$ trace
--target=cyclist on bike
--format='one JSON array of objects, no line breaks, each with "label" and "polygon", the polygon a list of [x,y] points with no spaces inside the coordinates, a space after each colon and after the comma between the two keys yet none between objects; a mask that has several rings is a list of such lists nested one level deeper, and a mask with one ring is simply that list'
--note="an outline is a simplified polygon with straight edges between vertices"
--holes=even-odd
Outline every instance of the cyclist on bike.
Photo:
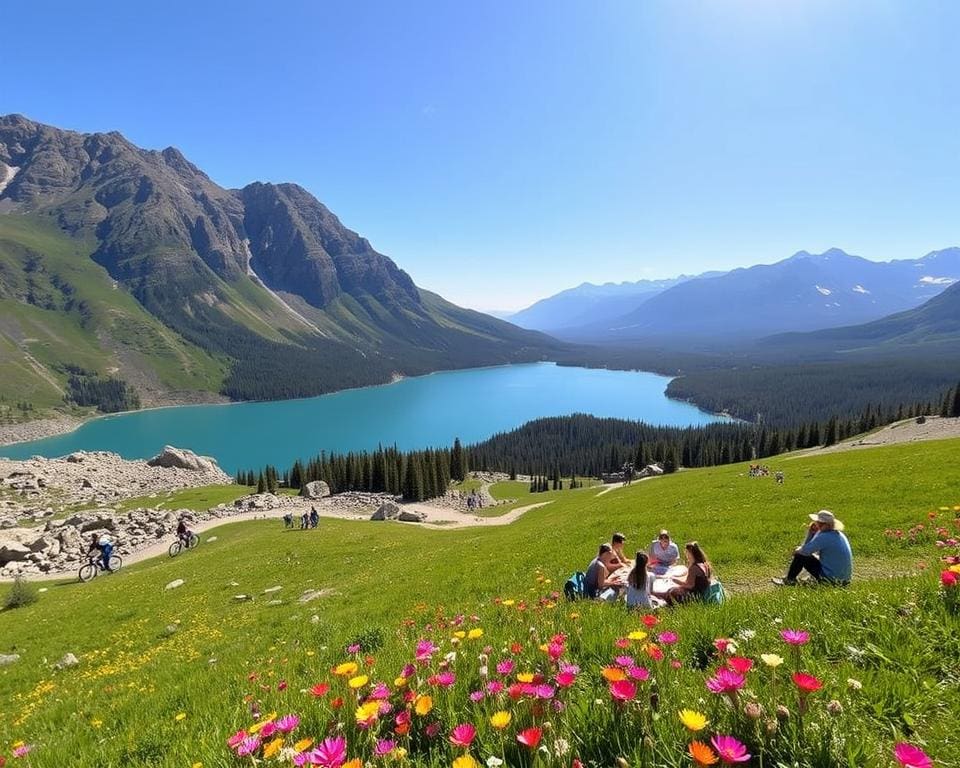
[{"label": "cyclist on bike", "polygon": [[108,534],[106,532],[93,535],[90,550],[91,554],[96,550],[100,552],[101,565],[103,570],[110,572],[111,570],[109,563],[113,548],[113,543]]},{"label": "cyclist on bike", "polygon": [[185,516],[181,516],[179,520],[176,533],[179,540],[186,546],[189,544],[192,534],[187,525],[187,520]]}]

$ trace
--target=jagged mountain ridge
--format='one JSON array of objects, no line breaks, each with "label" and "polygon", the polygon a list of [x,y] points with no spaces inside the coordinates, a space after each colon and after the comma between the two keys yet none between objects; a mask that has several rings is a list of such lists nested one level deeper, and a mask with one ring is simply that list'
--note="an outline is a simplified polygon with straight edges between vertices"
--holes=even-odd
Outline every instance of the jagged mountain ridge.
[{"label": "jagged mountain ridge", "polygon": [[[0,117],[0,215],[34,223],[39,230],[53,230],[88,248],[89,258],[182,341],[230,364],[224,391],[234,397],[266,397],[311,394],[357,384],[385,381],[394,373],[413,374],[444,368],[540,359],[556,344],[552,339],[453,305],[418,288],[408,274],[355,233],[307,191],[297,185],[253,183],[239,190],[223,189],[173,147],[158,151],[140,149],[118,133],[86,134],[54,128],[16,115]],[[267,364],[280,365],[278,386],[271,386]],[[241,380],[256,379],[257,386],[245,386]],[[298,362],[307,372],[295,375]],[[122,359],[114,366],[125,372]]]}]

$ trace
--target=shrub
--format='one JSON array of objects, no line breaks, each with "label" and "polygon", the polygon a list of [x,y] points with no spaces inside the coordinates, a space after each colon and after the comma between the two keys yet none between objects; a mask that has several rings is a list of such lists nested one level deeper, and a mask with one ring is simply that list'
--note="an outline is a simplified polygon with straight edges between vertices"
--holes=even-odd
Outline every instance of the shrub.
[{"label": "shrub", "polygon": [[38,599],[38,594],[35,586],[27,582],[21,577],[17,577],[14,581],[4,600],[4,608],[10,610],[35,603]]}]

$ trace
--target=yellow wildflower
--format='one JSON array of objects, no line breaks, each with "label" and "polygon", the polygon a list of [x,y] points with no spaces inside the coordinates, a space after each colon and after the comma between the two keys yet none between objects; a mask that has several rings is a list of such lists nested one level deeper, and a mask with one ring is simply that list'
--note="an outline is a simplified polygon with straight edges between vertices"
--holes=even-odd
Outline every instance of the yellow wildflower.
[{"label": "yellow wildflower", "polygon": [[355,718],[358,723],[368,724],[375,720],[379,713],[380,705],[378,700],[366,702],[358,707],[355,713]]},{"label": "yellow wildflower", "polygon": [[454,637],[458,639],[463,639],[465,638],[467,633],[465,631],[459,630],[455,632],[454,633]]},{"label": "yellow wildflower", "polygon": [[398,746],[391,752],[391,756],[396,760],[402,760],[406,758],[407,754],[407,750],[403,747]]},{"label": "yellow wildflower", "polygon": [[350,661],[348,662],[344,662],[336,666],[333,671],[334,675],[348,677],[354,675],[358,669],[358,665],[354,662]]},{"label": "yellow wildflower", "polygon": [[182,712],[180,712],[174,717],[175,721],[179,722],[183,720],[187,717],[186,713]]},{"label": "yellow wildflower", "polygon": [[523,683],[532,683],[534,679],[534,673],[518,673],[517,678],[518,682]]},{"label": "yellow wildflower", "polygon": [[355,758],[347,762],[342,765],[342,768],[362,768],[362,762],[359,758]]},{"label": "yellow wildflower", "polygon": [[270,759],[279,752],[283,744],[283,737],[277,737],[267,744],[263,749],[263,759]]},{"label": "yellow wildflower", "polygon": [[648,637],[648,633],[642,630],[636,630],[629,633],[628,638],[633,641],[640,642],[644,640]]},{"label": "yellow wildflower", "polygon": [[454,759],[452,766],[454,768],[479,768],[479,764],[470,754],[466,754]]},{"label": "yellow wildflower", "polygon": [[348,686],[352,689],[356,690],[363,687],[368,683],[369,679],[367,675],[361,675],[350,678],[348,682]]},{"label": "yellow wildflower", "polygon": [[312,746],[313,742],[312,738],[305,738],[296,742],[293,746],[294,752],[299,753],[304,752]]},{"label": "yellow wildflower", "polygon": [[501,730],[507,727],[510,723],[512,719],[512,715],[506,711],[498,711],[491,716],[490,721],[492,726],[496,729]]},{"label": "yellow wildflower", "polygon": [[407,683],[407,678],[400,676],[394,679],[394,685],[396,688],[400,688],[404,687]]},{"label": "yellow wildflower", "polygon": [[477,639],[483,636],[484,632],[483,628],[474,628],[470,629],[467,635],[468,639]]},{"label": "yellow wildflower", "polygon": [[515,600],[512,599],[502,600],[502,605],[509,607],[515,605]]},{"label": "yellow wildflower", "polygon": [[775,668],[781,665],[785,661],[781,656],[774,654],[761,654],[760,659],[767,667]]},{"label": "yellow wildflower", "polygon": [[428,695],[420,695],[416,698],[414,707],[416,714],[420,716],[425,716],[430,713],[433,707],[432,697]]},{"label": "yellow wildflower", "polygon": [[678,715],[681,722],[689,731],[696,732],[705,728],[709,721],[703,714],[689,709],[684,709],[679,711]]}]

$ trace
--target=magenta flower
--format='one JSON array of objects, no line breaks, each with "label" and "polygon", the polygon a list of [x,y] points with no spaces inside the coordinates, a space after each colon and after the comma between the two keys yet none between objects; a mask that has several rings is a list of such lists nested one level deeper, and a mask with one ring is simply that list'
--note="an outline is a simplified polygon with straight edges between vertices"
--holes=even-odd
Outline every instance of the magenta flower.
[{"label": "magenta flower", "polygon": [[486,689],[489,694],[495,695],[501,692],[504,688],[503,682],[495,681],[491,681],[486,684]]},{"label": "magenta flower", "polygon": [[612,698],[618,701],[629,701],[635,698],[636,694],[636,687],[635,683],[627,679],[610,682],[609,689]]},{"label": "magenta flower", "polygon": [[903,768],[932,768],[933,764],[932,759],[923,752],[920,748],[905,742],[900,742],[895,745],[894,752],[894,756]]},{"label": "magenta flower", "polygon": [[238,746],[248,737],[248,733],[244,730],[240,730],[227,739],[227,744],[230,749],[234,749]]},{"label": "magenta flower", "polygon": [[553,661],[557,661],[561,657],[564,652],[564,645],[560,643],[551,642],[548,646],[547,654]]},{"label": "magenta flower", "polygon": [[576,674],[568,671],[560,671],[555,677],[555,681],[560,688],[567,688],[572,686],[576,678]]},{"label": "magenta flower", "polygon": [[260,737],[256,735],[252,736],[249,736],[240,742],[235,749],[235,752],[238,757],[243,757],[248,756],[255,752],[259,747],[261,743]]},{"label": "magenta flower", "polygon": [[374,756],[381,757],[388,755],[395,749],[396,745],[395,741],[388,739],[381,739],[377,741],[374,751]]},{"label": "magenta flower", "polygon": [[635,664],[633,657],[625,655],[620,655],[615,658],[615,662],[617,665],[625,668],[634,666]]},{"label": "magenta flower", "polygon": [[535,697],[542,699],[552,699],[555,694],[555,689],[553,686],[546,684],[538,684],[535,689]]},{"label": "magenta flower", "polygon": [[361,648],[360,644],[355,643],[347,646],[347,652],[350,654],[355,654],[360,652]]},{"label": "magenta flower", "polygon": [[678,640],[678,635],[673,632],[662,632],[657,637],[658,642],[665,645],[671,645],[675,644]]},{"label": "magenta flower", "polygon": [[450,734],[449,739],[454,746],[465,749],[469,748],[476,735],[476,729],[472,724],[466,723],[457,725],[453,728]]},{"label": "magenta flower", "polygon": [[282,733],[289,733],[295,729],[299,725],[300,719],[296,714],[288,714],[275,721],[276,729]]},{"label": "magenta flower", "polygon": [[347,743],[345,737],[339,736],[325,739],[322,743],[313,749],[311,753],[311,762],[324,768],[339,768],[346,761],[347,753]]},{"label": "magenta flower", "polygon": [[11,753],[13,757],[18,759],[27,756],[33,748],[33,745],[27,744],[22,744],[13,749],[12,753]]},{"label": "magenta flower", "polygon": [[438,649],[431,641],[422,639],[417,642],[415,653],[415,659],[419,662],[428,662],[431,660],[432,656]]},{"label": "magenta flower", "polygon": [[810,637],[808,632],[801,630],[785,629],[780,632],[780,635],[784,642],[790,645],[797,646],[805,645],[809,641]]},{"label": "magenta flower", "polygon": [[633,679],[639,681],[645,681],[649,679],[650,675],[649,670],[643,667],[635,666],[631,666],[627,671],[628,676]]},{"label": "magenta flower", "polygon": [[432,739],[436,737],[439,733],[441,727],[439,722],[435,721],[426,726],[425,733],[428,738]]},{"label": "magenta flower", "polygon": [[456,681],[456,676],[451,671],[445,671],[433,676],[432,682],[437,685],[446,688],[448,688],[454,685]]},{"label": "magenta flower", "polygon": [[477,703],[481,701],[485,698],[485,694],[483,690],[478,690],[470,693],[469,698],[472,702]]},{"label": "magenta flower", "polygon": [[272,721],[263,725],[258,734],[261,739],[268,739],[276,733],[278,729],[276,722]]},{"label": "magenta flower", "polygon": [[744,676],[731,669],[724,667],[720,667],[716,672],[714,676],[706,681],[707,689],[716,694],[730,694],[735,693],[742,688],[745,682]]},{"label": "magenta flower", "polygon": [[377,682],[374,686],[369,694],[369,698],[380,700],[388,699],[390,696],[390,691],[387,685],[382,682]]},{"label": "magenta flower", "polygon": [[406,679],[408,679],[414,676],[416,672],[416,668],[411,664],[405,665],[401,671],[400,676]]},{"label": "magenta flower", "polygon": [[745,745],[732,736],[716,735],[711,738],[711,742],[721,760],[727,764],[732,764],[746,762],[750,760],[751,756],[747,751]]},{"label": "magenta flower", "polygon": [[496,665],[496,669],[498,674],[503,676],[507,676],[511,674],[514,668],[514,662],[509,659],[501,661]]}]

